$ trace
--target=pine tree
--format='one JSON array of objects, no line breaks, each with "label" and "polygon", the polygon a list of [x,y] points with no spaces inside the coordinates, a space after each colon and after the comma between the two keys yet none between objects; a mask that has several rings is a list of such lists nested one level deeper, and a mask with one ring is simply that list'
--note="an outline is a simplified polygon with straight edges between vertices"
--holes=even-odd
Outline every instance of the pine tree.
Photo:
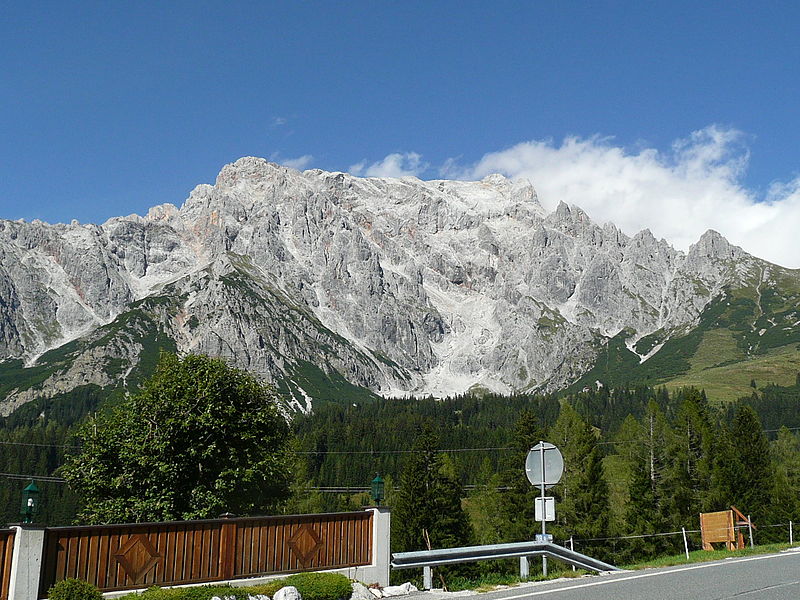
[{"label": "pine tree", "polygon": [[602,457],[594,430],[570,405],[565,403],[553,429],[551,436],[555,445],[560,448],[564,457],[565,473],[561,483],[553,489],[561,497],[556,507],[557,520],[558,526],[556,530],[564,539],[572,535],[583,538],[592,538],[606,536],[609,516],[608,488],[604,476]]},{"label": "pine tree", "polygon": [[776,473],[775,489],[772,494],[775,508],[773,512],[773,517],[780,522],[786,522],[790,520],[797,520],[800,515],[800,437],[784,426],[778,431],[777,438],[771,445],[772,455],[775,463]]},{"label": "pine tree", "polygon": [[418,436],[400,477],[399,488],[394,499],[392,525],[392,550],[396,552],[428,549],[428,541],[432,548],[456,547],[470,544],[472,536],[469,521],[461,506],[461,485],[455,475],[452,463],[436,452],[437,437],[428,428]]},{"label": "pine tree", "polygon": [[505,493],[498,490],[501,484],[501,475],[495,472],[490,461],[487,457],[482,464],[476,479],[476,487],[469,496],[466,506],[466,510],[475,533],[475,541],[479,544],[493,544],[507,541],[508,533],[507,522],[501,509]]},{"label": "pine tree", "polygon": [[502,475],[503,484],[509,488],[501,497],[500,512],[503,518],[504,541],[521,541],[533,539],[536,531],[535,512],[535,498],[540,494],[529,482],[525,473],[525,462],[529,450],[544,438],[544,433],[538,419],[531,409],[523,409],[514,426],[512,445],[513,450],[509,454],[509,460]]},{"label": "pine tree", "polygon": [[746,515],[750,514],[756,523],[760,520],[766,520],[771,517],[772,507],[771,494],[775,488],[776,476],[767,439],[757,415],[751,407],[742,404],[737,411],[731,430],[731,435],[735,451],[736,476],[732,488],[733,496],[730,501]]},{"label": "pine tree", "polygon": [[694,388],[682,389],[678,395],[681,400],[678,408],[669,448],[670,463],[665,475],[664,486],[671,491],[666,509],[673,527],[678,527],[691,523],[692,527],[699,525],[697,521],[699,513],[704,510],[715,510],[709,505],[714,449],[713,442],[715,437],[711,428],[708,403],[704,393]]},{"label": "pine tree", "polygon": [[[670,520],[669,513],[675,491],[668,488],[669,484],[665,475],[669,465],[668,446],[669,426],[661,409],[655,401],[651,399],[638,429],[638,437],[633,440],[633,448],[629,451],[632,457],[628,501],[625,518],[628,533],[642,535],[667,531]],[[630,559],[656,555],[665,552],[671,545],[668,539],[662,537],[634,539],[629,543]]]}]

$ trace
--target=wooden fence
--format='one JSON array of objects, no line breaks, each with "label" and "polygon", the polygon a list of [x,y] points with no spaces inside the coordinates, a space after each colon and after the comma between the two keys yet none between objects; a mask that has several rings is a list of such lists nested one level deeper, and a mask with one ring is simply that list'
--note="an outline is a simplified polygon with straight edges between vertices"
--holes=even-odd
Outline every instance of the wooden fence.
[{"label": "wooden fence", "polygon": [[155,585],[172,585],[216,581],[298,571],[343,568],[370,564],[372,557],[372,512],[246,518],[125,525],[47,528],[45,534],[39,597],[45,597],[47,589],[56,582],[71,577],[91,582],[103,591],[139,588]]},{"label": "wooden fence", "polygon": [[14,531],[10,529],[0,529],[0,600],[7,600],[8,596],[11,573],[13,549],[14,537]]}]

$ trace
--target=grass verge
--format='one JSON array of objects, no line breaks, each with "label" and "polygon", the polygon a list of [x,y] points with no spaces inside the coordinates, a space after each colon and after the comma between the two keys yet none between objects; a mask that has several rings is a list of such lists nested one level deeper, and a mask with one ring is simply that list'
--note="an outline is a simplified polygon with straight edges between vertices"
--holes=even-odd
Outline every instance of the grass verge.
[{"label": "grass verge", "polygon": [[526,582],[544,581],[562,578],[573,578],[580,577],[588,573],[583,570],[572,571],[571,569],[567,568],[564,570],[557,569],[549,573],[547,577],[533,575],[530,577],[523,579],[516,575],[508,574],[492,573],[473,578],[459,577],[450,577],[446,581],[448,591],[454,591],[472,590],[480,593],[493,591],[500,587],[514,587]]},{"label": "grass verge", "polygon": [[679,554],[655,558],[654,559],[622,567],[622,568],[632,570],[673,566],[714,561],[728,558],[741,557],[752,555],[765,554],[782,551],[788,548],[798,546],[791,546],[787,543],[781,543],[779,544],[766,544],[734,551],[724,550],[716,550],[710,551],[698,550],[690,552],[688,561],[685,554]]}]

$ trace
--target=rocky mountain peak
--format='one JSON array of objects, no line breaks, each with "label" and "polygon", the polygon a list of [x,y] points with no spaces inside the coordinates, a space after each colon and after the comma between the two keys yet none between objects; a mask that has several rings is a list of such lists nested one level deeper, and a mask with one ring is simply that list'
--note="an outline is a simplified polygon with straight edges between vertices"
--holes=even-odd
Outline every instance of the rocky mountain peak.
[{"label": "rocky mountain peak", "polygon": [[[145,217],[114,218],[102,225],[51,226],[46,224],[0,221],[0,360],[20,359],[32,365],[43,353],[74,340],[95,349],[77,352],[73,361],[87,360],[80,373],[103,369],[96,356],[113,356],[134,364],[153,339],[170,339],[178,351],[199,351],[222,356],[273,381],[283,381],[299,394],[313,370],[386,394],[427,393],[439,395],[463,392],[476,386],[501,391],[558,389],[588,370],[606,340],[625,329],[636,339],[658,332],[664,336],[690,326],[722,288],[746,271],[732,276],[731,262],[757,261],[713,232],[707,232],[686,256],[645,230],[629,238],[610,223],[598,227],[582,209],[562,203],[550,214],[540,205],[531,182],[490,175],[478,182],[358,177],[315,169],[301,172],[254,157],[245,157],[223,167],[214,185],[198,185],[179,209],[168,203],[152,208]],[[66,386],[63,373],[41,386]]]},{"label": "rocky mountain peak", "polygon": [[733,245],[716,230],[708,229],[700,238],[696,243],[690,246],[689,255],[693,257],[701,257],[725,260],[735,260],[749,255],[739,247]]}]

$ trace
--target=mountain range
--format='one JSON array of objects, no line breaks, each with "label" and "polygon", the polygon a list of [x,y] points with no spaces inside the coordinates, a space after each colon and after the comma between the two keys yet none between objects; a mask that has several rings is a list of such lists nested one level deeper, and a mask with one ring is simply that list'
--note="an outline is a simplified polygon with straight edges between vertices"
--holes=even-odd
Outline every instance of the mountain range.
[{"label": "mountain range", "polygon": [[218,355],[274,383],[292,407],[306,411],[316,400],[405,395],[443,395],[487,391],[510,393],[637,383],[700,382],[716,373],[723,385],[763,369],[766,378],[784,379],[800,370],[800,273],[757,259],[710,230],[684,253],[645,230],[629,237],[612,224],[596,225],[580,207],[561,204],[551,213],[540,204],[531,183],[492,175],[478,182],[358,177],[314,169],[302,172],[248,156],[222,168],[214,185],[197,185],[180,208],[168,203],[150,209],[147,215],[112,218],[100,226],[0,220],[0,415],[38,398],[69,396],[82,388],[127,391],[151,371],[161,350]]}]

